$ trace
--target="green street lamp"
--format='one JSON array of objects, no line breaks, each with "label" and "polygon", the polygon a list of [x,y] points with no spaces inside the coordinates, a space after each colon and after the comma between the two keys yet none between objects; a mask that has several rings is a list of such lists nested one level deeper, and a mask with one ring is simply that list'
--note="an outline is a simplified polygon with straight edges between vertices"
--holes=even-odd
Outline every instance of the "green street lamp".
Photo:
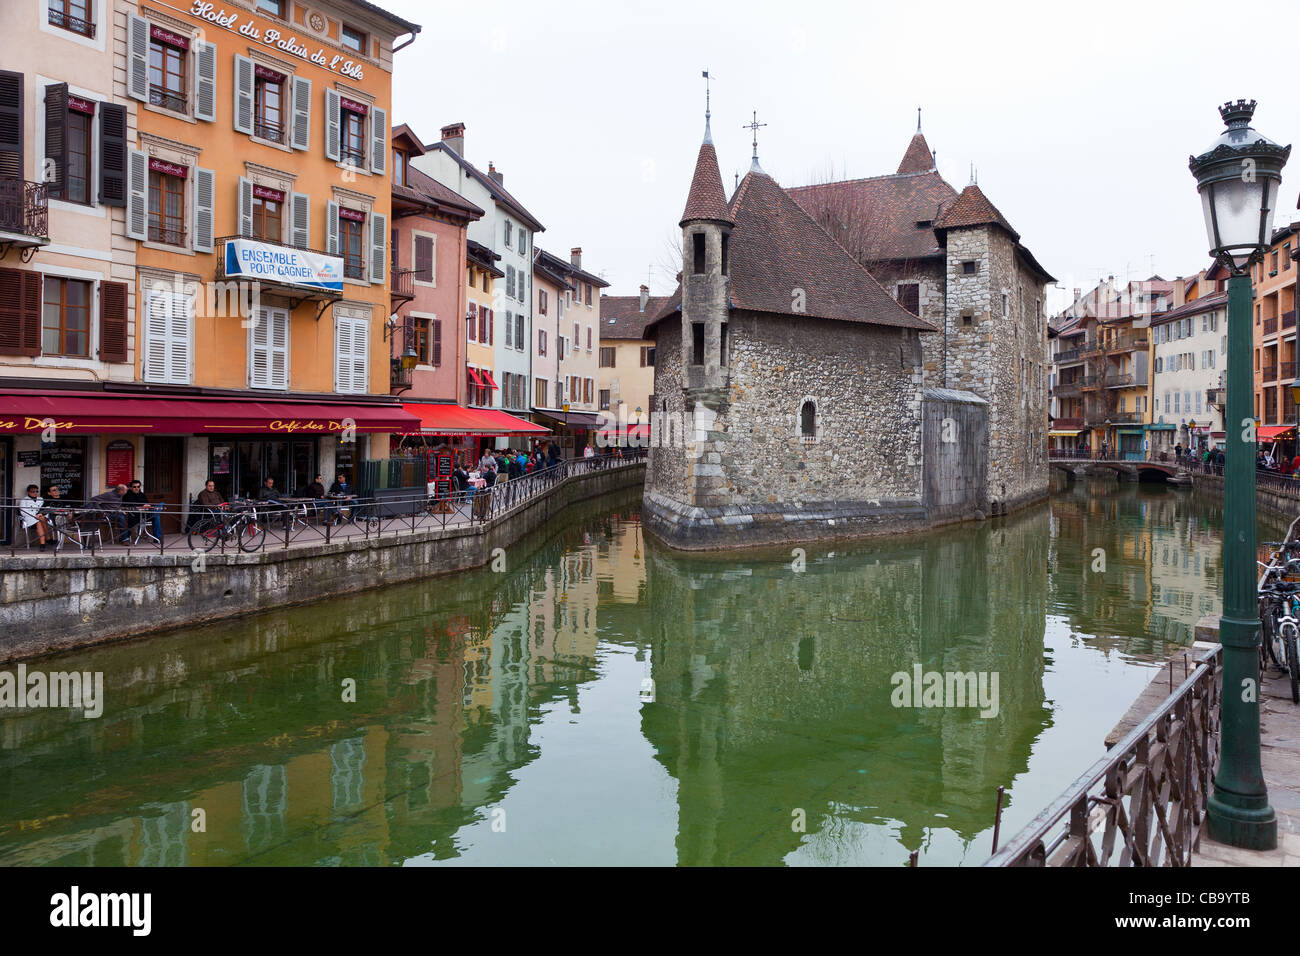
[{"label": "green street lamp", "polygon": [[1227,129],[1203,154],[1189,158],[1189,168],[1197,180],[1212,254],[1229,272],[1225,427],[1226,440],[1223,566],[1225,597],[1219,632],[1223,653],[1220,761],[1208,807],[1208,835],[1231,846],[1263,850],[1277,847],[1277,822],[1262,775],[1260,746],[1258,649],[1260,640],[1256,570],[1255,448],[1253,419],[1251,284],[1246,271],[1268,250],[1281,173],[1291,150],[1266,139],[1249,126],[1257,103],[1238,99],[1219,108]]}]

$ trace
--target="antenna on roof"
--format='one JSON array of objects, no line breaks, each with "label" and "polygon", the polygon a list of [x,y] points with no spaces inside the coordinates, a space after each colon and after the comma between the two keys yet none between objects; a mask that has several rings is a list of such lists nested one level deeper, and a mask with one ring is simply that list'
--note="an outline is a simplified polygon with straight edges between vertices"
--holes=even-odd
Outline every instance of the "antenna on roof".
[{"label": "antenna on roof", "polygon": [[702,76],[706,81],[706,126],[704,140],[705,143],[712,143],[711,134],[711,102],[710,75],[708,69],[702,71]]},{"label": "antenna on roof", "polygon": [[918,116],[917,127],[917,134],[921,133],[921,107],[918,106],[917,111]]}]

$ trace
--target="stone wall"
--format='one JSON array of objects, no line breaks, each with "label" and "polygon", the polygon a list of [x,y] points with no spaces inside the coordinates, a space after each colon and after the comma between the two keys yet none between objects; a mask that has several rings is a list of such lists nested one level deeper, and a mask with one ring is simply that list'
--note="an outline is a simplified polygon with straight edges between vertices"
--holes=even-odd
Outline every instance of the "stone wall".
[{"label": "stone wall", "polygon": [[82,555],[30,555],[0,558],[0,662],[36,656],[313,600],[481,566],[489,562],[495,548],[507,548],[528,534],[564,519],[565,508],[603,494],[642,486],[646,466],[636,464],[573,476],[481,526],[389,534],[373,539],[344,539],[313,546],[248,554],[207,554],[201,570],[195,569],[191,553]]},{"label": "stone wall", "polygon": [[945,319],[945,264],[943,259],[905,261],[895,260],[869,263],[868,270],[891,296],[897,298],[897,287],[901,282],[918,284],[919,316],[932,323],[940,330],[939,334],[922,336],[924,387],[943,387],[944,339],[943,330]]}]

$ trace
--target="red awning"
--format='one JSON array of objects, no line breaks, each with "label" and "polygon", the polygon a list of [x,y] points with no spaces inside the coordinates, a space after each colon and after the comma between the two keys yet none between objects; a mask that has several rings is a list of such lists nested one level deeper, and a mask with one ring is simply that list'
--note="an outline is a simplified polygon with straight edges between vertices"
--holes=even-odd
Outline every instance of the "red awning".
[{"label": "red awning", "polygon": [[499,387],[493,378],[491,372],[488,370],[483,370],[482,375],[484,380],[483,384],[492,389],[499,389]]},{"label": "red awning", "polygon": [[486,386],[487,383],[482,378],[477,370],[473,368],[467,368],[468,373],[474,384],[481,387]]},{"label": "red awning", "polygon": [[405,432],[416,426],[418,421],[395,404],[366,405],[265,400],[249,401],[218,398],[142,396],[96,392],[38,393],[27,391],[0,390],[0,434],[40,433],[52,419],[57,433],[85,434],[104,432],[214,435],[244,433],[290,434],[329,434],[353,428],[358,432]]},{"label": "red awning", "polygon": [[1280,425],[1276,426],[1265,426],[1257,429],[1257,438],[1261,441],[1271,441],[1294,429],[1295,425]]},{"label": "red awning", "polygon": [[596,434],[601,437],[609,439],[630,438],[650,438],[650,428],[649,424],[635,424],[622,429],[617,428],[611,429],[603,429]]},{"label": "red awning", "polygon": [[402,408],[419,419],[420,428],[407,433],[416,434],[451,436],[486,435],[495,436],[548,434],[549,430],[498,410],[479,408],[470,408],[448,403],[407,403]]}]

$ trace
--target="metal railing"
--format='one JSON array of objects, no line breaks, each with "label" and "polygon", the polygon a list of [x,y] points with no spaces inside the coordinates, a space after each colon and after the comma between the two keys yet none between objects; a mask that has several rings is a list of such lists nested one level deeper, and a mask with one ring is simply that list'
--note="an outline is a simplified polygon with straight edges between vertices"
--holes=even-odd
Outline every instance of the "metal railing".
[{"label": "metal railing", "polygon": [[[235,499],[221,509],[196,505],[152,505],[146,508],[124,507],[100,502],[45,498],[41,509],[55,552],[97,555],[142,553],[177,554],[258,552],[346,540],[362,541],[485,523],[555,488],[569,477],[641,464],[645,457],[645,448],[624,449],[622,457],[603,456],[569,459],[514,478],[499,478],[493,485],[438,496],[421,489],[393,489],[387,494],[316,499],[285,494],[274,501]],[[23,498],[0,499],[0,508],[11,532],[9,556],[36,553],[39,535],[24,519]],[[240,514],[256,521],[258,534],[239,536]],[[162,532],[166,526],[179,527],[180,531]],[[203,529],[217,532],[203,537]]]},{"label": "metal railing", "polygon": [[60,27],[94,40],[96,32],[95,23],[90,20],[76,17],[62,11],[51,9],[48,12],[48,22],[52,25]]},{"label": "metal railing", "polygon": [[1294,308],[1283,313],[1281,317],[1281,328],[1284,330],[1296,327],[1296,320],[1297,314]]},{"label": "metal railing", "polygon": [[1058,364],[1062,364],[1074,361],[1081,360],[1081,354],[1083,350],[1080,346],[1056,353],[1054,360]]},{"label": "metal railing", "polygon": [[49,238],[48,215],[48,184],[0,177],[0,230],[38,238]]},{"label": "metal railing", "polygon": [[[1206,806],[1218,760],[1221,647],[1216,645],[1192,669],[1183,657],[1184,681],[1147,717],[1028,824],[983,865],[991,867],[1030,866],[1129,867],[1190,866],[1206,817]],[[1175,664],[1168,664],[1172,686]]]},{"label": "metal railing", "polygon": [[394,268],[390,270],[391,279],[390,292],[390,299],[412,300],[415,296],[413,284],[416,270],[412,269],[398,269]]},{"label": "metal railing", "polygon": [[184,246],[186,242],[186,235],[183,227],[176,228],[165,226],[158,222],[149,222],[148,227],[148,237],[150,241],[177,246]]},{"label": "metal railing", "polygon": [[1278,370],[1278,364],[1262,365],[1261,372],[1262,381],[1266,383],[1276,381]]},{"label": "metal railing", "polygon": [[281,144],[285,143],[285,127],[281,124],[276,123],[261,119],[255,119],[253,136],[268,141]]},{"label": "metal railing", "polygon": [[1278,329],[1278,319],[1275,315],[1274,317],[1264,318],[1262,324],[1262,334],[1265,335],[1275,334]]},{"label": "metal railing", "polygon": [[175,112],[183,113],[187,112],[187,100],[184,94],[169,90],[155,85],[151,85],[149,96],[150,105],[159,106]]}]

